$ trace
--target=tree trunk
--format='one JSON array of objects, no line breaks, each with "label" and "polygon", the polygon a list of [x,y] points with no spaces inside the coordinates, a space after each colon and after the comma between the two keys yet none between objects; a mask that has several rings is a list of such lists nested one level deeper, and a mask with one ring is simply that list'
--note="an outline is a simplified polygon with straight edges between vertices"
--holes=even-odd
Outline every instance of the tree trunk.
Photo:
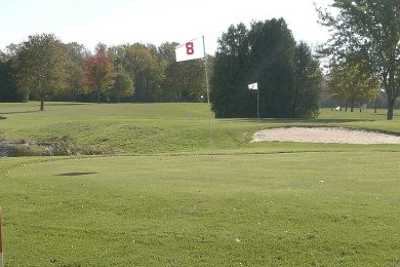
[{"label": "tree trunk", "polygon": [[394,118],[394,111],[395,101],[389,100],[388,101],[388,107],[387,116],[387,120],[393,120]]},{"label": "tree trunk", "polygon": [[44,98],[42,95],[40,98],[40,111],[44,111]]},{"label": "tree trunk", "polygon": [[99,105],[100,101],[100,90],[98,89],[97,88],[96,93],[97,102]]}]

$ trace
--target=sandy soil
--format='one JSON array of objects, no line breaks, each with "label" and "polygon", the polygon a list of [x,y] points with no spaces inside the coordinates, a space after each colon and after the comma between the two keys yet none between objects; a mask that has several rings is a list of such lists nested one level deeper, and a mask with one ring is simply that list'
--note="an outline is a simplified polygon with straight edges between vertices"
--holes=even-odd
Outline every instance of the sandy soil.
[{"label": "sandy soil", "polygon": [[327,143],[350,144],[400,144],[400,136],[391,135],[387,134],[357,130],[353,130],[341,128],[308,128],[295,127],[291,128],[279,128],[260,131],[255,134],[252,143],[259,142],[290,142],[313,143]]}]

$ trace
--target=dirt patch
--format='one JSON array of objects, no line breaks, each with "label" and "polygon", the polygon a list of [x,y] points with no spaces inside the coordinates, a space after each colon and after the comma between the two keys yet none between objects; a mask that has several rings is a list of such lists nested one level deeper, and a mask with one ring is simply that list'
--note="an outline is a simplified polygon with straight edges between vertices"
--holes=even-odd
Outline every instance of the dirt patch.
[{"label": "dirt patch", "polygon": [[259,131],[254,135],[252,143],[261,142],[289,142],[312,143],[348,144],[364,144],[368,145],[377,144],[400,144],[400,136],[391,135],[382,133],[358,130],[354,130],[342,128],[332,128],[324,127],[310,128],[295,127],[291,128],[278,128]]}]

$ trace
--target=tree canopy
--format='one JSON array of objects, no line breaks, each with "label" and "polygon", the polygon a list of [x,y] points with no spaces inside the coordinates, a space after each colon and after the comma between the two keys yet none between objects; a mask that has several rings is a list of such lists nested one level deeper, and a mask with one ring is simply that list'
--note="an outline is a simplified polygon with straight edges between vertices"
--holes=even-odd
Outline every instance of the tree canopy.
[{"label": "tree canopy", "polygon": [[[202,97],[205,93],[204,65],[201,60],[179,63],[175,63],[175,49],[178,44],[173,42],[165,42],[158,47],[154,45],[137,43],[120,45],[108,47],[100,43],[93,53],[83,45],[76,42],[68,43],[63,43],[52,34],[42,34],[29,37],[27,41],[20,44],[10,44],[5,51],[0,51],[0,101],[42,100],[46,100],[83,101],[95,101],[99,102],[122,101],[152,102],[159,101],[203,101]],[[210,64],[213,57],[208,56]]]},{"label": "tree canopy", "polygon": [[58,90],[62,90],[65,85],[65,79],[66,75],[64,66],[65,58],[65,50],[60,41],[53,34],[41,34],[39,35],[30,36],[28,41],[24,42],[19,49],[16,62],[17,66],[17,79],[18,85],[21,90],[26,90],[30,93],[28,94],[37,96],[41,102],[40,110],[44,111],[44,102],[46,97]]},{"label": "tree canopy", "polygon": [[336,62],[344,59],[346,55],[356,53],[364,56],[366,60],[371,66],[379,80],[387,95],[387,105],[388,107],[387,118],[392,121],[394,114],[394,107],[396,100],[400,94],[400,2],[397,0],[334,0],[332,7],[337,14],[333,15],[327,10],[319,9],[320,16],[322,24],[330,28],[332,34],[332,38],[325,48],[324,53],[331,56]]},{"label": "tree canopy", "polygon": [[318,115],[321,74],[318,61],[313,57],[310,48],[304,43],[297,44],[284,19],[273,19],[262,22],[254,22],[249,30],[244,24],[229,27],[219,40],[219,45],[215,60],[214,75],[212,82],[212,105],[217,117],[251,117],[257,115],[256,104],[256,95],[248,89],[248,84],[258,82],[259,86],[261,117],[312,117]]}]

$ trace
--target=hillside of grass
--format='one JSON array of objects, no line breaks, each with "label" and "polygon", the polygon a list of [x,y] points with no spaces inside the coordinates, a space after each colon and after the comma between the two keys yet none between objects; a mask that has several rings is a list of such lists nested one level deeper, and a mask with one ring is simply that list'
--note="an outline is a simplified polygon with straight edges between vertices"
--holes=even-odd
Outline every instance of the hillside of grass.
[{"label": "hillside of grass", "polygon": [[258,130],[274,127],[291,126],[339,126],[382,131],[400,134],[400,119],[391,122],[385,121],[385,115],[383,110],[376,114],[371,111],[364,113],[348,113],[323,110],[318,120],[283,120],[267,119],[258,121],[253,119],[230,119],[220,120],[214,119],[206,104],[96,104],[74,103],[48,103],[45,112],[38,112],[38,103],[32,102],[21,104],[0,104],[0,115],[7,119],[0,120],[0,136],[7,140],[22,140],[43,143],[53,143],[62,142],[91,151],[104,154],[134,153],[139,154],[185,152],[248,148],[253,146],[249,144],[254,133]]}]

